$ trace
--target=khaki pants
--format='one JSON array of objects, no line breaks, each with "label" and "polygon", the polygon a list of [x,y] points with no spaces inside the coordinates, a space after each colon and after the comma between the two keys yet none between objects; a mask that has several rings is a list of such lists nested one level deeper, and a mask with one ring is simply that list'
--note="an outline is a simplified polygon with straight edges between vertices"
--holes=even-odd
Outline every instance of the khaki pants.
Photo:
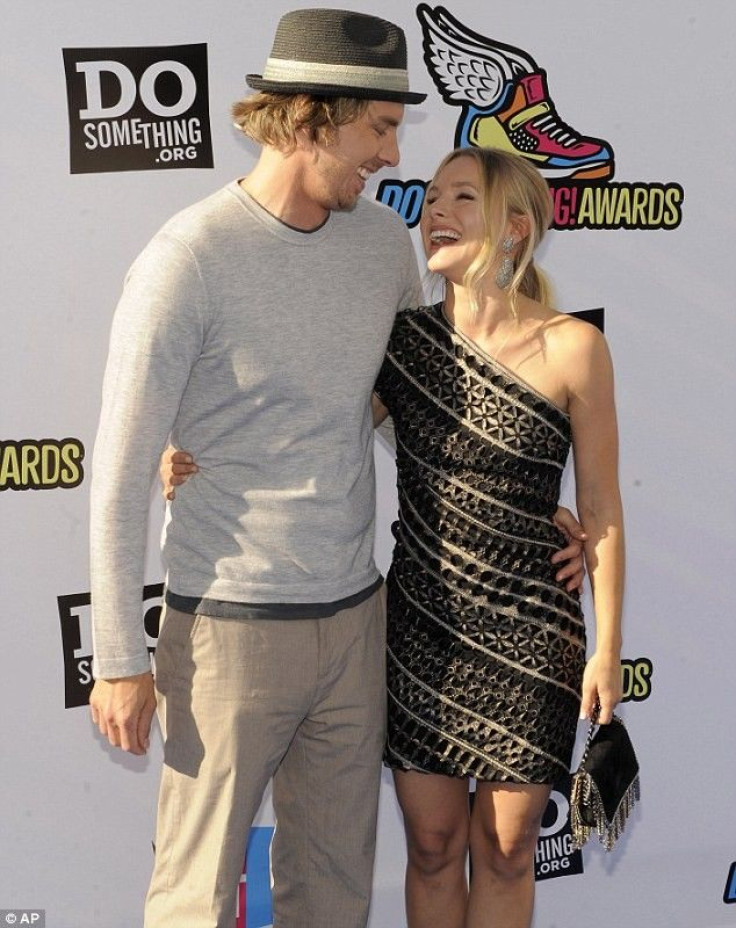
[{"label": "khaki pants", "polygon": [[249,829],[268,781],[273,777],[273,801],[277,822],[272,854],[274,885],[274,928],[362,928],[367,922],[372,878],[380,768],[385,730],[385,592],[380,590],[362,604],[325,619],[249,620],[191,616],[166,607],[157,650],[156,681],[165,746],[157,825],[155,867],[146,902],[145,928],[233,928],[237,891]]}]

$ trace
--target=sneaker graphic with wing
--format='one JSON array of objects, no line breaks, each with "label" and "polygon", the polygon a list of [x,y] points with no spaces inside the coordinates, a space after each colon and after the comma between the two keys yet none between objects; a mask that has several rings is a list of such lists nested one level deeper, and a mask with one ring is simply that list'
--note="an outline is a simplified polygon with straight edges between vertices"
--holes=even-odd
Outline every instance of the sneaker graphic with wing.
[{"label": "sneaker graphic with wing", "polygon": [[416,10],[424,35],[424,58],[431,75],[446,104],[462,106],[463,110],[457,126],[455,145],[459,147],[491,147],[518,153],[534,163],[548,180],[610,179],[614,172],[614,156],[611,146],[603,140],[580,134],[560,118],[547,89],[546,72],[524,51],[480,35],[464,26],[443,8],[420,4]]}]

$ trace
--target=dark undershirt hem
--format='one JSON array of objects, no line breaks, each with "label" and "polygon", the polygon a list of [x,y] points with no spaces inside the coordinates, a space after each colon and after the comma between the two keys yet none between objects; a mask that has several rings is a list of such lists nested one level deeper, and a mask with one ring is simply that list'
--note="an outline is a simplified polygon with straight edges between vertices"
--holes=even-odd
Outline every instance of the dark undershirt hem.
[{"label": "dark undershirt hem", "polygon": [[181,612],[219,618],[240,619],[311,619],[331,617],[343,610],[357,606],[375,593],[383,584],[383,578],[379,577],[374,583],[354,594],[332,602],[288,603],[252,603],[224,601],[215,599],[181,596],[168,589],[165,593],[165,601],[167,605]]}]

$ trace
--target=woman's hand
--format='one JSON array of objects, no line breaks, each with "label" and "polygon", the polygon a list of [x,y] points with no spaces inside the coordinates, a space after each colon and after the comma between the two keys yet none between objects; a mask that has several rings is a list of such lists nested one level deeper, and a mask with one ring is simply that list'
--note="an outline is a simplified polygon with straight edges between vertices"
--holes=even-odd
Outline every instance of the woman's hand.
[{"label": "woman's hand", "polygon": [[177,449],[170,445],[165,450],[160,460],[159,474],[162,485],[162,492],[165,500],[173,500],[175,496],[175,487],[183,485],[190,477],[198,472],[198,468],[191,454]]},{"label": "woman's hand", "polygon": [[614,710],[622,697],[622,687],[620,658],[616,655],[596,651],[587,662],[583,678],[581,709],[580,717],[590,719],[597,702],[601,705],[598,720],[599,724],[607,724],[611,722]]}]

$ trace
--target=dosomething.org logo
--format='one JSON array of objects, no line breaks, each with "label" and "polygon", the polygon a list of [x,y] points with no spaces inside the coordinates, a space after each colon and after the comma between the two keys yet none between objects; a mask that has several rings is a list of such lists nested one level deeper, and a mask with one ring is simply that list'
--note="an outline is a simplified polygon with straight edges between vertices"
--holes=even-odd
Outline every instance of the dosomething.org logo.
[{"label": "dosomething.org logo", "polygon": [[184,168],[213,168],[208,94],[207,47],[204,43],[178,46],[129,48],[63,49],[66,76],[70,134],[70,169],[72,174]]},{"label": "dosomething.org logo", "polygon": [[[461,108],[454,135],[454,147],[486,147],[517,153],[535,165],[548,182],[554,210],[552,229],[674,229],[681,223],[684,191],[679,183],[610,183],[616,169],[613,148],[607,141],[577,132],[560,118],[547,86],[547,74],[526,51],[476,33],[451,15],[445,8],[421,3],[415,11],[422,27],[425,64],[445,104]],[[376,199],[398,211],[410,228],[418,223],[427,182],[420,180],[388,180],[381,181]]]},{"label": "dosomething.org logo", "polygon": [[535,853],[535,879],[539,881],[557,877],[583,873],[583,863],[582,852],[573,848],[570,821],[570,805],[569,800],[571,784],[571,779],[569,775],[559,781],[552,790],[543,817]]},{"label": "dosomething.org logo", "polygon": [[[65,708],[72,708],[87,705],[93,684],[92,667],[93,648],[92,644],[91,597],[89,592],[57,596],[61,631],[64,667],[65,691]],[[158,637],[163,594],[163,583],[146,585],[143,589],[143,621],[149,655],[153,658]]]}]

